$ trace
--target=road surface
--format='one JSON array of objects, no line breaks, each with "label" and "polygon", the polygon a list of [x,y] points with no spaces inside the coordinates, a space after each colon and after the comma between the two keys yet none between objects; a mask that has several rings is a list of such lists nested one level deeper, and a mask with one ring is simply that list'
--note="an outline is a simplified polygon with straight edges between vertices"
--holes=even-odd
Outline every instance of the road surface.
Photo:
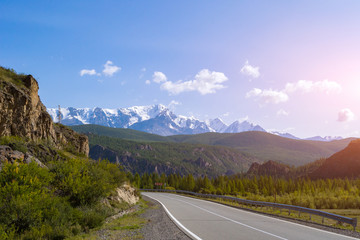
[{"label": "road surface", "polygon": [[203,200],[196,199],[173,194],[165,193],[143,192],[142,194],[158,201],[165,209],[172,220],[185,232],[194,239],[215,240],[235,239],[252,240],[260,240],[264,239],[269,240],[289,239],[304,240],[315,240],[319,239],[330,240],[349,240],[354,238],[294,223],[267,216],[246,211]]}]

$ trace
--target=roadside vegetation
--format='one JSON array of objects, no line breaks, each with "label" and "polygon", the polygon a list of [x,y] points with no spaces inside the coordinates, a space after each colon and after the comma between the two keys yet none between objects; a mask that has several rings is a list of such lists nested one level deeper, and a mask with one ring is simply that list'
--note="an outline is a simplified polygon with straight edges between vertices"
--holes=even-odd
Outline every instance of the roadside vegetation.
[{"label": "roadside vegetation", "polygon": [[140,230],[148,221],[140,215],[148,208],[147,202],[141,199],[132,211],[118,218],[110,219],[108,220],[102,225],[90,230],[89,232],[80,234],[69,238],[69,240],[81,240],[85,239],[89,240],[105,239],[109,240],[122,239],[126,240],[138,239],[143,239],[143,236]]},{"label": "roadside vegetation", "polygon": [[[102,200],[112,196],[116,188],[123,184],[126,179],[126,175],[118,166],[107,161],[95,161],[60,150],[61,160],[54,160],[46,163],[47,168],[42,168],[34,162],[27,164],[20,160],[13,163],[3,163],[0,173],[0,239],[63,239],[83,232],[87,232],[91,229],[100,226],[108,216],[113,215],[117,209],[102,203]],[[0,143],[12,145],[14,149],[21,151],[27,151],[28,144],[23,139],[4,137],[0,139]]]}]

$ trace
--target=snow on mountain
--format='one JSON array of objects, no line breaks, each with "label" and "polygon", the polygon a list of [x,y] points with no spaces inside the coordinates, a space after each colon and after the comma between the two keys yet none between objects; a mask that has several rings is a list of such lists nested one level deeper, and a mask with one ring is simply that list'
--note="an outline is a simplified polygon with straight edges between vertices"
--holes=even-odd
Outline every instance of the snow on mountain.
[{"label": "snow on mountain", "polygon": [[228,127],[220,118],[217,118],[209,120],[206,122],[209,127],[215,132],[223,133]]},{"label": "snow on mountain", "polygon": [[224,132],[227,133],[235,133],[247,131],[260,131],[265,132],[267,131],[260,126],[259,125],[255,125],[247,121],[239,122],[241,121],[236,121],[234,122],[226,128]]},{"label": "snow on mountain", "polygon": [[279,136],[292,139],[298,139],[296,140],[301,139],[289,133],[283,132],[274,131],[270,131],[269,133]]},{"label": "snow on mountain", "polygon": [[[60,109],[61,113],[61,122],[65,125],[93,124],[101,125],[110,127],[121,128],[126,128],[140,121],[144,121],[155,117],[161,112],[167,108],[163,105],[159,104],[158,105],[142,106],[137,106],[126,108],[113,109],[93,108],[94,109],[86,108],[72,108],[74,107],[62,108]],[[59,121],[57,116],[59,111],[57,108],[48,108],[49,113],[55,122]]]},{"label": "snow on mountain", "polygon": [[169,110],[167,108],[155,117],[135,124],[129,127],[129,128],[165,136],[171,135],[182,134],[196,134],[200,133],[209,132],[210,130],[206,124],[192,117],[177,116]]},{"label": "snow on mountain", "polygon": [[320,141],[328,141],[339,140],[344,139],[340,136],[327,136],[323,137],[319,136],[316,136],[312,137],[304,139],[305,140]]}]

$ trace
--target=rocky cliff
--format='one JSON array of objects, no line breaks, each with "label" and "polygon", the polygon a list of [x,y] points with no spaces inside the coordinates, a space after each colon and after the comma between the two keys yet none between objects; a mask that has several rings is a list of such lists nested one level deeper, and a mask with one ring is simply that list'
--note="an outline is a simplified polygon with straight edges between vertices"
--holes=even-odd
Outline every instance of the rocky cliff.
[{"label": "rocky cliff", "polygon": [[55,147],[61,149],[70,145],[77,151],[83,154],[88,155],[89,150],[87,137],[83,135],[76,133],[70,129],[60,126],[62,125],[55,126],[50,116],[47,112],[38,95],[39,84],[31,75],[20,75],[11,70],[0,67],[0,136],[20,136],[32,141],[43,140],[48,140],[53,143]]}]

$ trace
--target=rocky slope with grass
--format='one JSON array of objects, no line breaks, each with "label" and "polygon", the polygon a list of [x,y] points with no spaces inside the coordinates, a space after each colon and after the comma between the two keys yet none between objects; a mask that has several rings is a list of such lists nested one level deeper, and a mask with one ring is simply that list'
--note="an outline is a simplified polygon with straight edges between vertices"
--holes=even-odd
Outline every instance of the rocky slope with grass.
[{"label": "rocky slope with grass", "polygon": [[57,148],[62,149],[67,147],[75,150],[83,154],[88,155],[89,150],[87,137],[76,133],[70,129],[54,124],[49,114],[47,113],[46,108],[41,101],[38,95],[39,86],[37,81],[30,75],[17,74],[12,70],[0,67],[0,136],[18,136],[33,141],[44,140],[48,140]]}]

